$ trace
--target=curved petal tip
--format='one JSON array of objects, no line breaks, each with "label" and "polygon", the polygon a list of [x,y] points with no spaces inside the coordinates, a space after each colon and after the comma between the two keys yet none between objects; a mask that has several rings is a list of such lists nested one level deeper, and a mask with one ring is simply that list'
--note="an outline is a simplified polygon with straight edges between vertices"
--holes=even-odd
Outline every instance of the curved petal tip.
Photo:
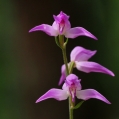
[{"label": "curved petal tip", "polygon": [[100,100],[108,104],[111,104],[104,96],[97,91],[93,89],[84,89],[86,90],[77,91],[77,95],[76,93],[78,99],[87,100],[93,98]]},{"label": "curved petal tip", "polygon": [[46,33],[47,35],[52,36],[57,36],[58,34],[56,30],[51,26],[46,24],[43,24],[36,26],[33,28],[29,30],[29,34],[31,32],[38,31],[42,31]]},{"label": "curved petal tip", "polygon": [[80,36],[86,36],[96,40],[98,40],[94,35],[87,30],[82,27],[76,27],[72,28],[68,31],[65,33],[65,37],[69,38],[73,38],[72,39],[77,37]]},{"label": "curved petal tip", "polygon": [[36,101],[35,103],[37,103],[50,98],[53,98],[59,101],[64,100],[66,100],[68,97],[67,92],[63,90],[59,89],[52,88],[54,89],[51,89],[48,91],[37,100]]},{"label": "curved petal tip", "polygon": [[93,72],[98,72],[110,75],[111,76],[115,76],[115,75],[112,71],[101,65],[95,62],[83,61],[81,62],[76,62],[76,68],[81,71],[88,73]]}]

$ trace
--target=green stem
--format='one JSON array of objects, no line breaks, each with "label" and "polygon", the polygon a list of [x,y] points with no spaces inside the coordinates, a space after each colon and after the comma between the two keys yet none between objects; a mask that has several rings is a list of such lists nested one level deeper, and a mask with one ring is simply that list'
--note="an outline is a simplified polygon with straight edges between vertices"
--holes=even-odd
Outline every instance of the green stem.
[{"label": "green stem", "polygon": [[[66,75],[68,76],[70,74],[69,71],[67,59],[66,52],[66,47],[65,45],[62,49],[63,57],[64,63],[66,67]],[[73,115],[72,102],[70,95],[69,97],[69,119],[73,119]]]},{"label": "green stem", "polygon": [[69,109],[69,111],[70,119],[73,119],[73,109]]},{"label": "green stem", "polygon": [[75,63],[74,62],[70,62],[69,70],[69,74],[71,74],[73,70]]},{"label": "green stem", "polygon": [[71,97],[69,97],[69,119],[73,119],[73,113],[72,104]]},{"label": "green stem", "polygon": [[66,47],[62,47],[64,48],[62,50],[64,63],[66,67],[66,75],[69,75],[68,63],[67,60],[66,51]]}]

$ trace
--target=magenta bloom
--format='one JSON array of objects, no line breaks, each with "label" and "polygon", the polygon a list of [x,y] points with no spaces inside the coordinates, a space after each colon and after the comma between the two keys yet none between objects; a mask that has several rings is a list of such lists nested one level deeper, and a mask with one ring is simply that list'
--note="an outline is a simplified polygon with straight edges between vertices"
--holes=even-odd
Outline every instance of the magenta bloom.
[{"label": "magenta bloom", "polygon": [[86,36],[94,39],[97,40],[97,38],[92,34],[88,31],[82,27],[79,27],[71,28],[71,25],[69,21],[69,16],[68,16],[64,13],[61,11],[59,15],[55,16],[54,14],[53,16],[54,20],[55,20],[52,25],[52,26],[47,24],[43,24],[36,26],[29,31],[29,32],[38,31],[42,31],[49,35],[50,36],[55,36],[55,37],[59,35],[63,35],[67,38],[72,38],[72,39],[77,37],[80,36]]},{"label": "magenta bloom", "polygon": [[[84,73],[97,72],[104,73],[109,75],[114,76],[114,73],[108,69],[101,65],[95,62],[88,61],[88,59],[89,59],[94,55],[96,54],[96,50],[94,51],[88,50],[82,47],[78,46],[74,48],[71,52],[70,56],[70,60],[72,63],[72,60],[75,64],[75,68],[76,68],[81,71],[86,72]],[[65,65],[62,65],[61,70],[61,75],[59,83],[59,85],[65,80],[66,76],[66,70]],[[68,66],[70,64],[69,62]]]},{"label": "magenta bloom", "polygon": [[66,77],[66,80],[62,88],[63,89],[54,89],[56,88],[51,89],[39,98],[36,102],[37,103],[41,101],[45,100],[49,98],[53,98],[59,101],[64,100],[66,100],[70,95],[73,102],[75,102],[75,97],[79,98],[77,99],[87,100],[91,98],[99,99],[99,100],[103,101],[108,104],[111,104],[105,97],[98,92],[96,90],[92,89],[81,90],[81,86],[80,81],[82,80],[79,80],[77,76],[73,74],[70,74],[70,75]]}]

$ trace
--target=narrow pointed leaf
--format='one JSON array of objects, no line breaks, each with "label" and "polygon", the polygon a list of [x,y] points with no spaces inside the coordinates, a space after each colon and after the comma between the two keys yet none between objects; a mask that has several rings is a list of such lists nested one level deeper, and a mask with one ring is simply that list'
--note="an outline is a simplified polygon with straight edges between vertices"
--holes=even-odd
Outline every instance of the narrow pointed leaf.
[{"label": "narrow pointed leaf", "polygon": [[55,41],[57,45],[57,46],[61,48],[58,41],[57,37],[55,37]]},{"label": "narrow pointed leaf", "polygon": [[64,46],[65,48],[68,42],[68,38],[67,38],[64,44]]},{"label": "narrow pointed leaf", "polygon": [[77,109],[85,102],[83,101],[79,102],[74,108],[73,106],[73,109]]}]

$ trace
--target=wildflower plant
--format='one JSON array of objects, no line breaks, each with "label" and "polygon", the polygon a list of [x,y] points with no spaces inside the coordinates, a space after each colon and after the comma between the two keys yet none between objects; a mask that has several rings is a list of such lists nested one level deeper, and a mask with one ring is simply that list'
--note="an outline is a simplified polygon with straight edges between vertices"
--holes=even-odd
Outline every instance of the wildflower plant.
[{"label": "wildflower plant", "polygon": [[[71,51],[70,56],[70,62],[67,61],[66,48],[68,42],[68,38],[74,39],[75,38],[79,36],[86,36],[91,38],[95,40],[97,40],[97,38],[91,33],[84,28],[82,27],[77,27],[71,28],[71,25],[69,20],[69,16],[64,13],[61,11],[57,16],[53,15],[54,21],[52,25],[44,24],[43,24],[36,26],[29,31],[30,32],[38,31],[42,31],[49,35],[50,36],[54,36],[56,44],[59,46],[62,51],[64,64],[61,67],[61,76],[58,84],[60,85],[63,83],[62,89],[52,88],[43,95],[36,100],[36,103],[40,102],[49,98],[53,98],[59,101],[65,100],[68,99],[69,101],[69,119],[73,119],[73,111],[74,109],[78,109],[83,103],[85,101],[89,99],[94,98],[102,101],[108,104],[111,104],[104,96],[97,91],[93,89],[86,89],[82,90],[81,81],[74,73],[73,75],[73,69],[76,68],[77,70],[85,72],[85,73],[96,72],[104,73],[109,75],[114,76],[114,73],[105,67],[96,62],[88,61],[91,57],[95,55],[97,51],[96,50],[92,51],[88,49],[86,49],[80,46],[77,46]],[[77,104],[76,105],[75,98],[76,97],[82,100]]]}]

